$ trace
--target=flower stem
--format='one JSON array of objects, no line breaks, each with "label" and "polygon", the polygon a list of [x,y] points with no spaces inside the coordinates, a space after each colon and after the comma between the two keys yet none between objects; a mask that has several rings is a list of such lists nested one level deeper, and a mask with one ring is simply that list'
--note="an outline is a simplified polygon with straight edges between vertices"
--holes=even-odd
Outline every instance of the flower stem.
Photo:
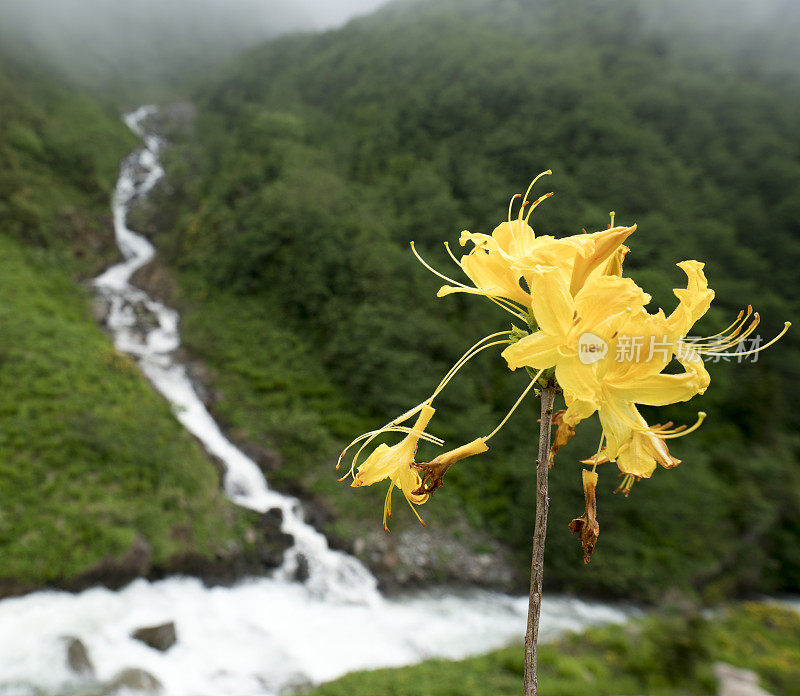
[{"label": "flower stem", "polygon": [[523,696],[537,696],[537,646],[542,594],[543,569],[547,518],[549,501],[548,492],[548,476],[549,472],[548,457],[550,447],[552,416],[556,389],[552,386],[541,390],[541,415],[538,457],[536,462],[537,480],[536,514],[533,541],[531,576],[527,630],[525,638],[524,680]]}]

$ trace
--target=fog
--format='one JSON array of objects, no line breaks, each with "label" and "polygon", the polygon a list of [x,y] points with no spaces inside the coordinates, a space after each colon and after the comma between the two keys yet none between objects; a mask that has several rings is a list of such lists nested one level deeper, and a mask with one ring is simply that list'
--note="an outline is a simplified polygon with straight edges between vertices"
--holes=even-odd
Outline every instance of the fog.
[{"label": "fog", "polygon": [[210,69],[239,50],[284,32],[321,30],[341,25],[354,16],[374,10],[386,0],[130,0],[3,0],[0,4],[0,47],[35,60],[41,59],[59,69],[74,81],[86,86],[107,90],[133,84],[139,85],[170,84]]}]

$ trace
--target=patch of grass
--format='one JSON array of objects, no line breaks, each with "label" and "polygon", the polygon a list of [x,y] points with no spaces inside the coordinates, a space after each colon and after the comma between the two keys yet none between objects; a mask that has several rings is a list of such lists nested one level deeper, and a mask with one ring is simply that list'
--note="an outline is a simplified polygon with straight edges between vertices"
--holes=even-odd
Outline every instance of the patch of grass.
[{"label": "patch of grass", "polygon": [[139,534],[151,544],[154,564],[162,563],[175,554],[191,551],[209,555],[225,551],[230,541],[242,536],[246,514],[231,504],[220,491],[215,470],[199,446],[174,419],[166,402],[147,384],[132,361],[117,352],[88,315],[88,294],[73,283],[66,272],[53,266],[47,254],[27,250],[9,238],[0,236],[0,503],[0,547],[3,559],[0,576],[39,584],[85,571],[107,554],[122,555]]},{"label": "patch of grass", "polygon": [[[767,691],[785,696],[800,695],[800,617],[795,611],[759,602],[729,607],[713,620],[675,616],[652,617],[623,626],[610,626],[568,636],[556,643],[541,646],[539,650],[539,688],[543,696],[615,696],[647,693],[651,696],[710,696],[715,693],[716,683],[712,673],[713,663],[719,660],[757,671]],[[521,687],[523,663],[521,646],[515,646],[463,661],[432,660],[416,666],[353,673],[310,692],[309,696],[484,696],[517,696]]]}]

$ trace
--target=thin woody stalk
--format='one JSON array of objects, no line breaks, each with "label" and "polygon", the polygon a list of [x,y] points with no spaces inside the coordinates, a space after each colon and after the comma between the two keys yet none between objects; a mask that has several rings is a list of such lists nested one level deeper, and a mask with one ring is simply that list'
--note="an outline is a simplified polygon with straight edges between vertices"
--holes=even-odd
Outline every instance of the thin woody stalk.
[{"label": "thin woody stalk", "polygon": [[537,696],[537,646],[542,593],[543,568],[547,520],[549,501],[548,492],[549,456],[553,407],[555,396],[555,388],[551,386],[541,390],[541,411],[539,447],[536,465],[537,471],[537,485],[536,514],[533,541],[531,576],[527,630],[525,638],[525,657],[524,661],[523,696]]}]

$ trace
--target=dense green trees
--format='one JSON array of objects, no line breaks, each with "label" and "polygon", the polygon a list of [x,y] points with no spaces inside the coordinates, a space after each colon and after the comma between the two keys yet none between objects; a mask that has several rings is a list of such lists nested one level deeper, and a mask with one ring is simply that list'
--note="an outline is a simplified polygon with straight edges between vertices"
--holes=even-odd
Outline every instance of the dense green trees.
[{"label": "dense green trees", "polygon": [[[304,481],[337,511],[330,529],[352,536],[366,505],[332,486],[326,464],[347,432],[341,421],[348,410],[372,426],[421,398],[472,339],[508,324],[499,310],[474,298],[433,299],[439,282],[416,264],[406,246],[412,238],[437,267],[450,266],[439,242],[456,240],[461,229],[488,231],[504,217],[509,196],[545,167],[555,172],[541,187],[557,191],[533,218],[538,231],[559,235],[603,227],[613,207],[620,222],[640,224],[628,268],[669,309],[672,288],[681,282],[675,263],[684,258],[703,258],[718,302],[703,327],[713,334],[749,302],[761,310],[765,336],[796,314],[800,183],[800,74],[786,71],[772,45],[754,53],[740,37],[767,31],[732,19],[728,27],[713,29],[685,5],[618,0],[600,6],[580,0],[528,2],[506,1],[400,4],[330,34],[282,38],[247,54],[203,91],[196,143],[173,151],[171,168],[182,192],[172,197],[162,245],[184,276],[188,341],[216,367],[222,398],[217,407],[251,437],[288,450],[279,478]],[[714,364],[712,389],[701,405],[711,416],[701,432],[674,446],[684,465],[636,487],[630,500],[609,495],[615,485],[612,471],[601,474],[602,534],[595,561],[585,570],[565,524],[581,507],[576,460],[591,449],[596,433],[585,434],[561,454],[554,481],[547,579],[551,588],[651,597],[670,585],[699,588],[711,596],[736,591],[800,589],[797,444],[797,339],[792,335],[756,364]],[[459,513],[512,545],[524,559],[531,531],[534,408],[514,419],[491,453],[453,470],[448,487],[425,510],[435,524]],[[439,432],[455,442],[486,432],[524,385],[523,376],[507,374],[499,360],[484,358],[456,380],[439,404]],[[323,372],[330,399],[307,401],[244,375],[257,363],[258,334],[271,335],[279,326],[288,352],[300,349],[304,357],[281,370],[289,384],[307,371]],[[199,339],[211,306],[224,306],[213,326],[220,342],[252,347],[252,359],[230,365]],[[232,336],[241,324],[235,315],[256,304],[270,307],[244,336]],[[701,406],[693,403],[668,414],[685,421]],[[309,419],[317,436],[302,444]]]}]

